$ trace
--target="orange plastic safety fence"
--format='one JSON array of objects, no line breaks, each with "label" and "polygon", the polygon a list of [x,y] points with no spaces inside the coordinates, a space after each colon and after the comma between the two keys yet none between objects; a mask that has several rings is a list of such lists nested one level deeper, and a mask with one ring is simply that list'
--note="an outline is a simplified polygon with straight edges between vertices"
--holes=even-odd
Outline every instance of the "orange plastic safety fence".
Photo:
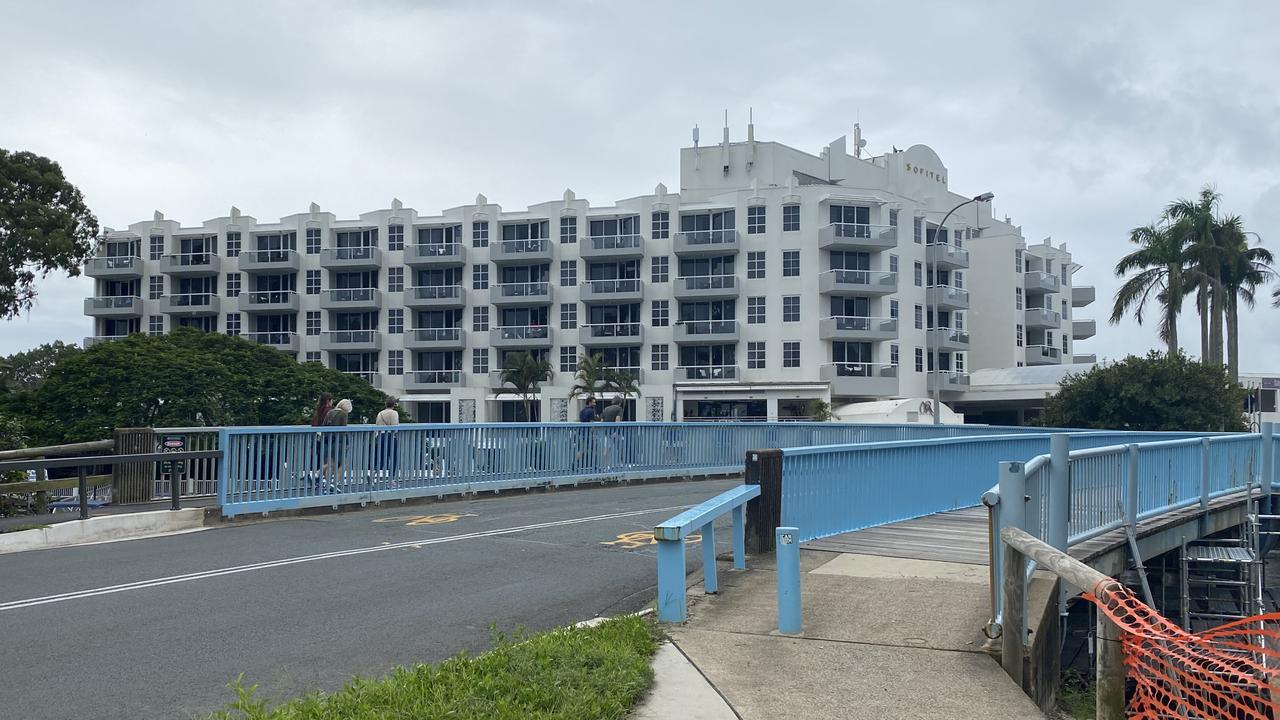
[{"label": "orange plastic safety fence", "polygon": [[1133,685],[1128,708],[1128,717],[1148,720],[1180,718],[1280,720],[1280,619],[1280,613],[1272,613],[1235,621],[1199,634],[1189,633],[1148,607],[1119,582],[1112,582],[1085,596],[1121,628],[1127,675]]}]

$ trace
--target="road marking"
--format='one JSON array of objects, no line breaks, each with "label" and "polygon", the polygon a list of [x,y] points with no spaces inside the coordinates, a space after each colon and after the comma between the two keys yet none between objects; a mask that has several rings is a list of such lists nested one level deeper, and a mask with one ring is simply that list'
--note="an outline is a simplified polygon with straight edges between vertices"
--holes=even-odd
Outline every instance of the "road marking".
[{"label": "road marking", "polygon": [[[601,541],[602,545],[618,547],[630,550],[657,544],[657,540],[653,537],[653,532],[632,532],[619,534],[613,541]],[[686,542],[693,543],[700,542],[701,538],[700,534],[694,533],[685,538]]]},{"label": "road marking", "polygon": [[402,522],[407,526],[446,524],[454,522],[464,517],[477,517],[476,513],[442,513],[444,514],[409,516],[397,516],[373,520],[374,523],[385,523]]},{"label": "road marking", "polygon": [[79,599],[162,586],[322,560],[347,557],[403,548],[420,548],[424,546],[506,535],[536,530],[664,512],[684,510],[692,506],[673,506],[569,519],[427,539],[421,539],[290,558],[135,582],[118,585],[0,603],[0,612]]}]

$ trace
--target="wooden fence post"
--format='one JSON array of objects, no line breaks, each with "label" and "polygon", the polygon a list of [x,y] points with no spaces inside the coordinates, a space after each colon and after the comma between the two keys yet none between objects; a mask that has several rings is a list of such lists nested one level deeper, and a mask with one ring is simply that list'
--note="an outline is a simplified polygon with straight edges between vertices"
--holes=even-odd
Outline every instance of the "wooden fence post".
[{"label": "wooden fence post", "polygon": [[1002,653],[1001,661],[1004,669],[1020,689],[1025,689],[1024,680],[1024,668],[1026,625],[1024,614],[1025,606],[1024,600],[1026,565],[1024,554],[1010,544],[1005,543],[1003,555],[1003,577],[1001,581],[1003,598],[1003,606],[1001,623]]},{"label": "wooden fence post", "polygon": [[1096,705],[1095,712],[1097,720],[1123,720],[1125,716],[1125,671],[1121,638],[1121,630],[1112,620],[1099,610],[1097,614],[1096,631]]},{"label": "wooden fence post", "polygon": [[775,548],[775,529],[781,525],[782,456],[781,449],[748,450],[745,462],[745,483],[759,485],[761,490],[760,496],[749,501],[746,507],[746,549],[749,554],[757,555],[773,552]]}]

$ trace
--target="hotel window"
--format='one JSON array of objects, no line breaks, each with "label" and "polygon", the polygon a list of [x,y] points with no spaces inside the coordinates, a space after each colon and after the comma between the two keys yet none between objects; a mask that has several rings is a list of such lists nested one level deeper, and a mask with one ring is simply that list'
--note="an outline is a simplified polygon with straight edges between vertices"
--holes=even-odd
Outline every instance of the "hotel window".
[{"label": "hotel window", "polygon": [[1064,333],[1061,337],[1061,349],[1064,356],[1068,351],[1068,336]]},{"label": "hotel window", "polygon": [[563,287],[577,286],[577,260],[561,260],[560,265],[559,284]]},{"label": "hotel window", "polygon": [[163,254],[164,248],[164,237],[161,235],[150,235],[149,256],[149,260],[159,260]]},{"label": "hotel window", "polygon": [[163,316],[153,315],[149,317],[149,334],[154,336],[163,334],[164,328],[164,320]]},{"label": "hotel window", "polygon": [[1020,273],[1024,273],[1023,250],[1015,250],[1014,254],[1015,262],[1015,272]]},{"label": "hotel window", "polygon": [[1024,310],[1024,303],[1023,288],[1015,288],[1015,310]]},{"label": "hotel window", "polygon": [[473,326],[473,330],[477,332],[487,332],[489,329],[489,308],[486,306],[477,306],[472,309]]},{"label": "hotel window", "polygon": [[314,255],[320,253],[321,245],[321,232],[320,228],[307,228],[305,231],[305,246],[306,254]]},{"label": "hotel window", "polygon": [[1061,300],[1061,318],[1064,320],[1068,319],[1069,315],[1069,308],[1067,300]]},{"label": "hotel window", "polygon": [[404,309],[399,308],[388,309],[388,334],[403,334],[404,330]]},{"label": "hotel window", "polygon": [[757,297],[747,297],[747,324],[766,324],[766,297],[761,296]]},{"label": "hotel window", "polygon": [[654,283],[664,283],[669,281],[669,256],[656,256],[651,259],[651,281]]},{"label": "hotel window", "polygon": [[899,344],[890,344],[890,361],[891,365],[896,366],[899,364]]},{"label": "hotel window", "polygon": [[922,348],[916,346],[914,359],[915,370],[918,374],[924,372],[924,352]]},{"label": "hotel window", "polygon": [[924,329],[924,324],[923,320],[924,314],[924,310],[922,305],[917,304],[914,308],[914,325],[916,329]]},{"label": "hotel window", "polygon": [[964,372],[965,368],[964,355],[960,353],[953,354],[954,367],[957,372]]},{"label": "hotel window", "polygon": [[305,362],[321,362],[321,353],[317,351],[308,351],[305,355]]},{"label": "hotel window", "polygon": [[654,344],[651,348],[651,369],[657,371],[664,371],[669,369],[669,350],[667,344]]},{"label": "hotel window", "polygon": [[670,237],[670,215],[668,211],[654,211],[651,216],[651,236],[655,239],[665,239]]},{"label": "hotel window", "polygon": [[766,253],[763,251],[749,251],[747,254],[747,275],[748,279],[761,279],[766,277]]},{"label": "hotel window", "polygon": [[800,367],[800,341],[787,341],[783,343],[783,368],[796,368]]},{"label": "hotel window", "polygon": [[896,275],[899,271],[899,266],[900,260],[898,255],[892,254],[889,257],[889,271]]},{"label": "hotel window", "polygon": [[403,250],[404,246],[404,225],[388,225],[388,250],[394,251],[397,250]]},{"label": "hotel window", "polygon": [[913,239],[916,244],[923,244],[923,225],[922,218],[916,215],[913,219]]},{"label": "hotel window", "polygon": [[898,225],[899,211],[896,209],[889,209],[889,226],[896,228]]},{"label": "hotel window", "polygon": [[913,270],[913,275],[914,285],[918,287],[923,287],[923,265],[918,261],[914,263]]},{"label": "hotel window", "polygon": [[800,252],[797,250],[783,251],[783,277],[796,277],[800,275]]},{"label": "hotel window", "polygon": [[388,350],[388,360],[387,364],[388,370],[388,375],[395,376],[402,376],[404,373],[404,350]]},{"label": "hotel window", "polygon": [[1024,343],[1024,329],[1022,324],[1016,324],[1016,347],[1023,347]]},{"label": "hotel window", "polygon": [[315,336],[320,335],[321,329],[321,313],[318,311],[307,311],[305,319],[305,333],[309,336]]},{"label": "hotel window", "polygon": [[560,306],[560,328],[563,330],[577,329],[577,303],[562,303]]},{"label": "hotel window", "polygon": [[651,307],[652,325],[655,327],[665,327],[669,326],[669,300],[654,300]]},{"label": "hotel window", "polygon": [[306,270],[305,285],[306,294],[311,295],[318,295],[321,291],[321,270]]},{"label": "hotel window", "polygon": [[964,273],[960,271],[953,271],[952,276],[953,281],[952,284],[956,289],[964,289]]},{"label": "hotel window", "polygon": [[789,204],[782,207],[783,228],[783,232],[800,231],[800,206],[796,204]]},{"label": "hotel window", "polygon": [[783,296],[783,322],[800,322],[800,296]]},{"label": "hotel window", "polygon": [[149,276],[149,299],[159,299],[163,294],[163,276]]},{"label": "hotel window", "polygon": [[577,370],[577,358],[576,347],[560,347],[560,353],[559,368],[560,372],[575,373]]},{"label": "hotel window", "polygon": [[473,235],[473,247],[479,248],[488,247],[489,241],[489,225],[488,221],[477,221],[472,223]]},{"label": "hotel window", "polygon": [[573,244],[577,242],[577,216],[562,216],[560,219],[560,242],[563,244]]},{"label": "hotel window", "polygon": [[895,319],[899,318],[899,301],[896,299],[891,299],[890,302],[889,317]]},{"label": "hotel window", "polygon": [[225,251],[228,258],[239,257],[241,250],[241,232],[226,232],[226,242]]},{"label": "hotel window", "polygon": [[488,289],[489,284],[489,268],[487,264],[481,264],[473,266],[473,289],[478,290]]},{"label": "hotel window", "polygon": [[748,343],[747,353],[748,361],[748,369],[766,369],[766,343],[762,341],[752,341]]},{"label": "hotel window", "polygon": [[488,373],[489,369],[489,359],[490,353],[489,348],[477,348],[473,350],[472,360],[473,368],[473,373],[479,375]]},{"label": "hotel window", "polygon": [[241,274],[237,272],[227,274],[225,290],[227,298],[234,298],[240,296],[241,284]]},{"label": "hotel window", "polygon": [[752,206],[747,209],[747,234],[761,234],[765,232],[766,228],[766,206]]},{"label": "hotel window", "polygon": [[1068,265],[1064,263],[1061,268],[1061,284],[1065,286],[1069,283],[1069,269]]},{"label": "hotel window", "polygon": [[404,267],[390,267],[387,271],[388,292],[403,292],[404,288]]}]

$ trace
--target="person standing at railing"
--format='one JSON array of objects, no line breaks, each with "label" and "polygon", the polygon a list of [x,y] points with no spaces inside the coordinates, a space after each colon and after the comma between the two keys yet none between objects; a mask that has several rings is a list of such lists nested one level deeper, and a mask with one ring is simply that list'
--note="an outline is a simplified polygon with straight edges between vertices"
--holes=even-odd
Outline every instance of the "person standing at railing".
[{"label": "person standing at railing", "polygon": [[[612,453],[614,463],[620,460],[618,451],[621,445],[620,430],[611,426],[606,432],[603,462],[607,467]],[[623,411],[621,397],[615,397],[602,413],[601,417],[604,423],[616,423],[621,421]]]},{"label": "person standing at railing", "polygon": [[[594,453],[592,438],[593,430],[589,427],[585,427],[578,430],[575,434],[576,451],[575,456],[575,466],[581,468],[592,461]],[[594,397],[587,397],[583,407],[579,414],[579,423],[590,425],[597,420],[596,403]]]},{"label": "person standing at railing", "polygon": [[[378,434],[378,457],[380,461],[380,469],[388,482],[394,479],[398,465],[398,433],[393,431],[385,431]],[[381,426],[399,425],[399,412],[396,407],[398,402],[393,398],[387,398],[384,409],[376,415],[375,424]]]},{"label": "person standing at railing", "polygon": [[[343,469],[344,453],[346,444],[344,434],[335,432],[323,433],[325,441],[325,463],[324,470],[331,491],[336,491]],[[350,399],[342,399],[327,413],[323,424],[327,427],[338,427],[347,426],[349,422],[349,415],[353,407]],[[332,468],[332,475],[328,474]]]},{"label": "person standing at railing", "polygon": [[[313,427],[321,427],[332,407],[332,396],[325,391],[320,397],[313,412],[310,424]],[[312,467],[324,468],[327,462],[324,449],[324,435],[316,432],[313,463]],[[320,476],[311,476],[310,481],[313,489],[323,489],[323,482]]]}]

